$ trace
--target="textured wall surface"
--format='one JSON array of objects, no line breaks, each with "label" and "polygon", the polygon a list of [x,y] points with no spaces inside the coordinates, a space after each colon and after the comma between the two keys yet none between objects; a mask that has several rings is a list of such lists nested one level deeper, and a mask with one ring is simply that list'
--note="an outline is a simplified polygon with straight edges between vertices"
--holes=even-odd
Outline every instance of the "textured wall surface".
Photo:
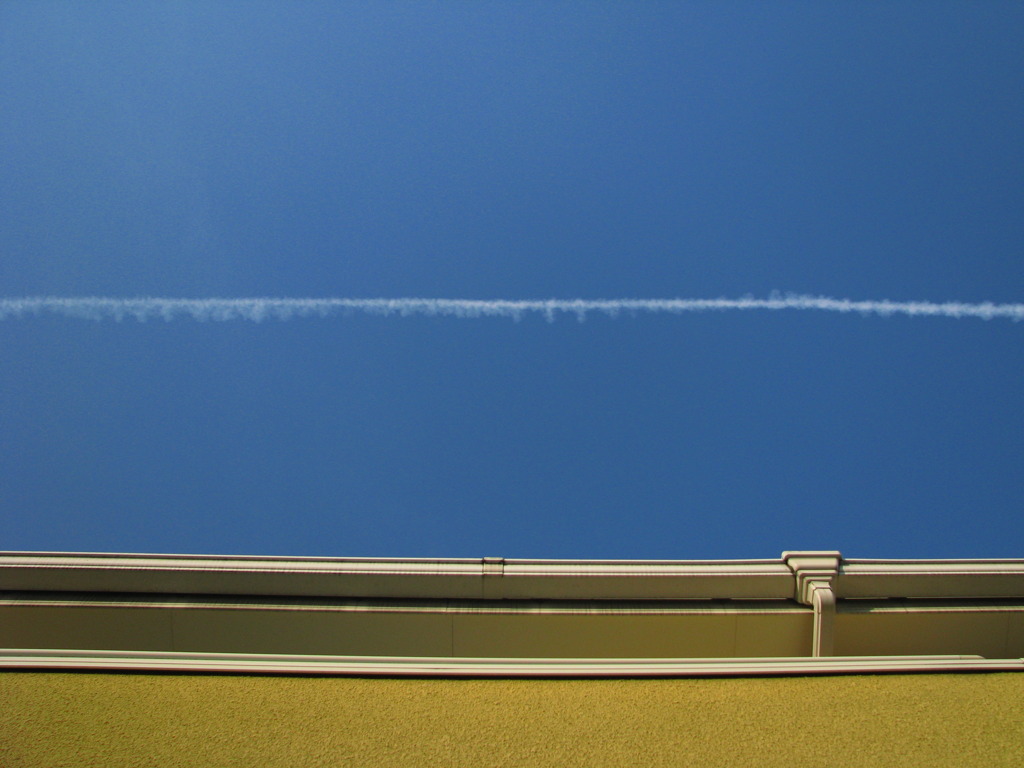
[{"label": "textured wall surface", "polygon": [[1024,746],[1024,674],[899,675],[808,678],[638,680],[500,680],[388,679],[0,672],[0,764],[5,768],[24,766],[380,766],[401,765],[486,766],[715,765],[758,766],[1021,765]]}]

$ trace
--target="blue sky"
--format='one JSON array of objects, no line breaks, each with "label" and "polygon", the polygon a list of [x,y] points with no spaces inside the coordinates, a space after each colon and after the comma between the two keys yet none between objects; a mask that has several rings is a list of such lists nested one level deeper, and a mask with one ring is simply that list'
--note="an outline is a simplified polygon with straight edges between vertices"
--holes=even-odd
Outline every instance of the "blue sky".
[{"label": "blue sky", "polygon": [[[639,298],[767,296],[773,290],[864,299],[1019,302],[1024,298],[1024,6],[1007,2],[859,2],[570,3],[448,2],[2,3],[0,13],[0,296]],[[1020,557],[1024,526],[1024,324],[1004,320],[880,317],[811,312],[726,312],[546,320],[349,317],[252,322],[92,321],[50,316],[0,320],[0,517],[3,549],[355,556],[634,558],[774,558],[784,549],[838,548],[849,557]]]}]

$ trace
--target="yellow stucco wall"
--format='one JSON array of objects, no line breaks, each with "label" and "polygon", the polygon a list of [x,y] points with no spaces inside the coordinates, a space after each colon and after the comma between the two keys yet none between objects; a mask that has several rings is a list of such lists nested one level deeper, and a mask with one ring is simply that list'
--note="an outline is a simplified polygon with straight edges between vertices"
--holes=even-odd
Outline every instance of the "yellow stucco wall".
[{"label": "yellow stucco wall", "polygon": [[898,766],[1021,766],[1024,762],[1024,674],[958,674],[671,680],[505,680],[387,679],[0,672],[0,766],[290,766],[605,766]]}]

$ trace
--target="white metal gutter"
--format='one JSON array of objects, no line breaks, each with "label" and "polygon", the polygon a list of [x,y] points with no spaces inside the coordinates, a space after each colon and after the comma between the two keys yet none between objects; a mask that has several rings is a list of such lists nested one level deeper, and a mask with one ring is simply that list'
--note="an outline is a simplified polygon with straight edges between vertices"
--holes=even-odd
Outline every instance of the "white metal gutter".
[{"label": "white metal gutter", "polygon": [[388,597],[458,599],[586,599],[791,598],[793,591],[793,575],[782,561],[762,560],[712,561],[585,561],[478,559],[391,559],[238,557],[0,552],[0,591],[119,592],[330,597]]},{"label": "white metal gutter", "polygon": [[844,560],[838,552],[787,552],[778,560],[658,561],[618,560],[452,559],[303,558],[223,556],[0,552],[0,591],[117,592],[325,597],[477,599],[793,599],[812,607],[816,598],[824,606],[830,598],[820,590],[828,588],[836,599],[879,598],[1024,598],[1024,560]]},{"label": "white metal gutter", "polygon": [[841,599],[878,598],[1017,598],[1024,596],[1024,560],[1016,559],[940,560],[883,560],[843,559],[835,586],[837,597]]}]

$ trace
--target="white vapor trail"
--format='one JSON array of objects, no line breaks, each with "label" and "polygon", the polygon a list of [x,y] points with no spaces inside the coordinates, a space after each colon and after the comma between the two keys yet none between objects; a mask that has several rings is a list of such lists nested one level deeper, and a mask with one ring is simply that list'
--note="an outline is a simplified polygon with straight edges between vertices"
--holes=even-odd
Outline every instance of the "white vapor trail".
[{"label": "white vapor trail", "polygon": [[575,315],[580,321],[593,313],[615,316],[622,312],[679,314],[693,312],[740,310],[808,310],[888,316],[895,315],[939,317],[1024,320],[1024,304],[1014,304],[836,299],[828,297],[772,294],[769,298],[664,299],[544,300],[486,300],[426,298],[197,298],[28,297],[0,299],[0,320],[46,314],[95,320],[132,318],[137,320],[189,318],[201,321],[258,320],[285,320],[296,317],[327,317],[344,314],[451,316],[460,318],[503,317],[518,320],[527,315],[539,313],[551,321],[561,314]]}]

